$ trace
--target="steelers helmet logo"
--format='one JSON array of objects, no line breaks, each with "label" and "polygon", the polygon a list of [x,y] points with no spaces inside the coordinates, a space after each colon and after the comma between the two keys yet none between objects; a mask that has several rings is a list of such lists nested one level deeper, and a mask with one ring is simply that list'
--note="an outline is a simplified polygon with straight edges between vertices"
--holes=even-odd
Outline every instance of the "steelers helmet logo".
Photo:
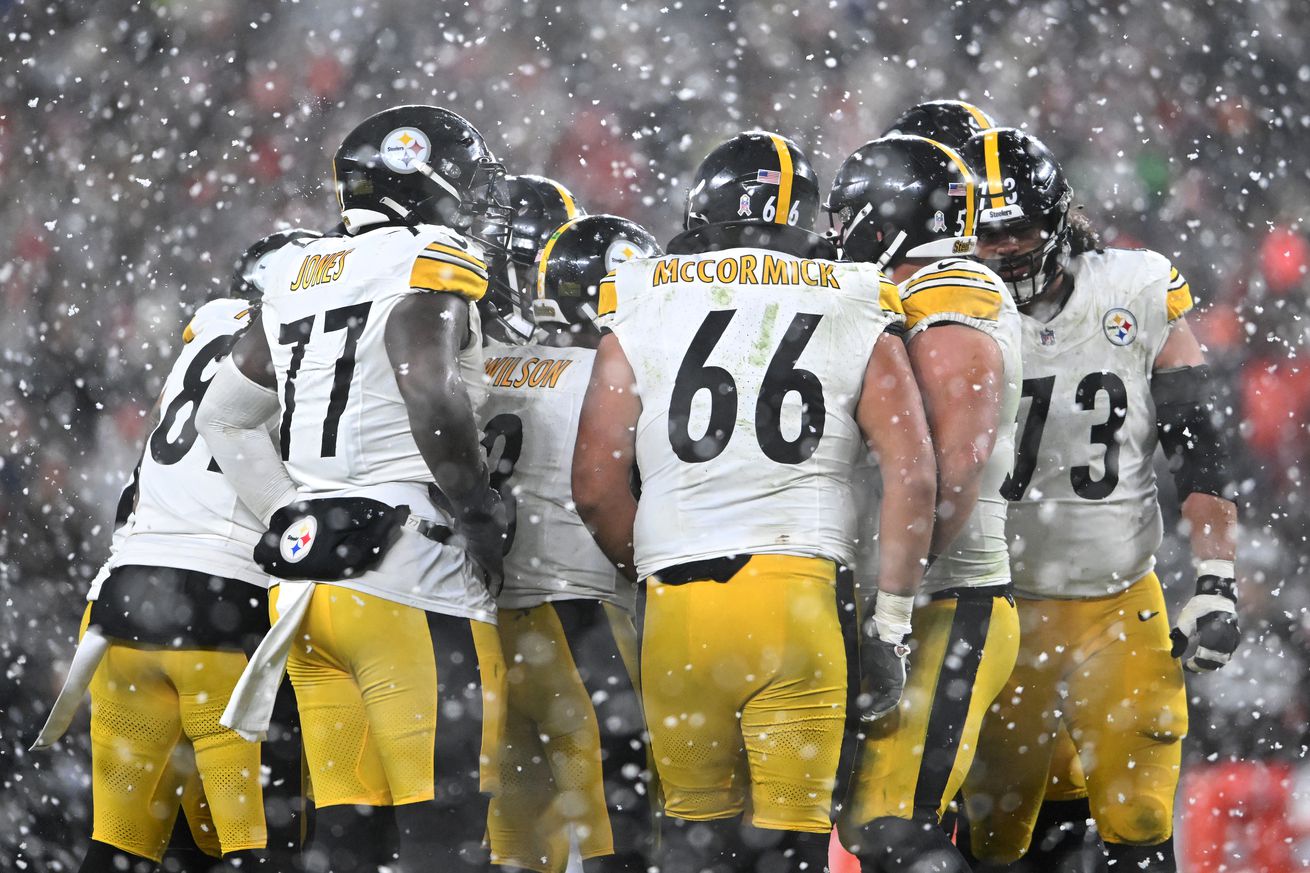
[{"label": "steelers helmet logo", "polygon": [[296,563],[304,559],[308,554],[313,545],[317,531],[317,519],[312,516],[306,516],[289,525],[282,537],[280,545],[280,552],[283,559],[290,563]]},{"label": "steelers helmet logo", "polygon": [[1108,341],[1117,346],[1126,346],[1132,343],[1136,338],[1138,331],[1137,319],[1129,310],[1122,308],[1112,308],[1106,312],[1103,321],[1103,328]]},{"label": "steelers helmet logo", "polygon": [[638,247],[629,240],[621,237],[614,240],[608,247],[605,253],[605,267],[607,272],[612,271],[620,264],[637,257],[639,253]]},{"label": "steelers helmet logo", "polygon": [[412,127],[403,127],[390,131],[383,140],[380,150],[382,161],[393,172],[407,174],[415,172],[418,168],[418,161],[427,162],[431,152],[430,141],[422,131]]}]

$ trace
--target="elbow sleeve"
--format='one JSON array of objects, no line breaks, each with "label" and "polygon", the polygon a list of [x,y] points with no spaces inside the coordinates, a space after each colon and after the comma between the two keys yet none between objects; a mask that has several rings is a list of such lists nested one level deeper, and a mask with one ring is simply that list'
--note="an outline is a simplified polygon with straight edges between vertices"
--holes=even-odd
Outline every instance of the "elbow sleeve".
[{"label": "elbow sleeve", "polygon": [[297,491],[285,468],[280,454],[267,428],[268,422],[280,409],[275,391],[258,385],[246,377],[229,357],[220,367],[207,389],[196,418],[197,429],[215,457],[229,482],[256,516],[266,522],[277,509],[295,499]]},{"label": "elbow sleeve", "polygon": [[1208,365],[1198,365],[1155,372],[1151,381],[1151,390],[1156,409],[1158,439],[1167,459],[1181,500],[1193,493],[1203,493],[1230,500],[1237,496],[1230,472],[1230,451],[1225,425],[1225,410],[1217,398]]}]

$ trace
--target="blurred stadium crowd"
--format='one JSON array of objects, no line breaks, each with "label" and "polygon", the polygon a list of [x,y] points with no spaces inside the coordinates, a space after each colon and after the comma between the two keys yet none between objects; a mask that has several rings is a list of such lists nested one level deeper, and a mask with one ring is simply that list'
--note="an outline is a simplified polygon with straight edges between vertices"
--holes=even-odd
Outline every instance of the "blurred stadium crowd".
[{"label": "blurred stadium crowd", "polygon": [[[1168,254],[1187,276],[1202,308],[1196,324],[1241,419],[1245,535],[1238,554],[1246,648],[1226,670],[1192,682],[1194,718],[1186,749],[1194,768],[1232,757],[1298,763],[1310,742],[1310,597],[1304,476],[1310,462],[1306,211],[1310,188],[1302,144],[1310,132],[1310,41],[1298,0],[1211,3],[1123,2],[1109,12],[1083,0],[912,5],[835,0],[807,4],[504,0],[445,2],[198,0],[31,5],[0,0],[0,289],[6,317],[0,321],[0,599],[0,854],[49,870],[80,856],[90,794],[85,730],[39,759],[26,754],[72,651],[85,588],[107,551],[113,508],[190,308],[225,291],[232,261],[247,244],[283,222],[322,228],[333,223],[328,157],[342,134],[367,114],[400,102],[430,102],[452,107],[480,126],[511,172],[545,173],[569,185],[588,209],[631,216],[665,240],[676,231],[687,175],[711,143],[743,127],[765,126],[798,139],[826,180],[841,159],[911,103],[935,97],[967,97],[1008,125],[1027,127],[1054,148],[1089,215],[1113,244],[1148,246]],[[1175,530],[1161,554],[1165,578],[1192,578]]]}]

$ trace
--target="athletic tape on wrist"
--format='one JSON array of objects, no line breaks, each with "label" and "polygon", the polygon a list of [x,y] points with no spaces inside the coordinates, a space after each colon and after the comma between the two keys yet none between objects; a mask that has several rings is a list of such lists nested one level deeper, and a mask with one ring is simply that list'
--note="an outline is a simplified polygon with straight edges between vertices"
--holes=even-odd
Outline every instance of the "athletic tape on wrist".
[{"label": "athletic tape on wrist", "polygon": [[877,595],[874,619],[879,638],[892,643],[901,643],[911,631],[911,619],[915,598],[911,595],[899,595],[879,590]]},{"label": "athletic tape on wrist", "polygon": [[1235,570],[1234,561],[1219,559],[1203,559],[1194,562],[1195,570],[1198,577],[1210,575],[1226,579],[1235,579]]}]

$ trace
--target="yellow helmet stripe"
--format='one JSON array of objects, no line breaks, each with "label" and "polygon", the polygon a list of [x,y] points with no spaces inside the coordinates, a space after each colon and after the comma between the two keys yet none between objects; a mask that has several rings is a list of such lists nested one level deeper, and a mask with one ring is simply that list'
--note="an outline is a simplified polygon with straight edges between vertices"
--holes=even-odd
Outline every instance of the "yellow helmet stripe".
[{"label": "yellow helmet stripe", "polygon": [[338,202],[339,211],[345,211],[344,198],[342,188],[339,182],[335,160],[331,162],[333,182],[333,192]]},{"label": "yellow helmet stripe", "polygon": [[985,168],[987,176],[987,193],[991,196],[991,208],[1001,208],[1005,206],[1004,188],[999,156],[999,132],[995,130],[984,133],[984,148]]},{"label": "yellow helmet stripe", "polygon": [[572,219],[578,217],[578,209],[572,196],[568,190],[553,180],[548,180],[556,190],[561,198],[565,209],[567,218]]},{"label": "yellow helmet stripe", "polygon": [[558,240],[570,226],[578,221],[583,216],[577,216],[568,220],[557,228],[548,239],[539,256],[537,264],[536,295],[538,299],[545,299],[544,288],[548,261],[552,250]]},{"label": "yellow helmet stripe", "polygon": [[975,195],[976,181],[967,166],[954,150],[937,141],[923,137],[948,156],[962,175],[966,186],[966,214],[965,225],[962,236],[967,237],[974,235],[975,214]]},{"label": "yellow helmet stripe", "polygon": [[779,158],[781,178],[774,222],[783,225],[788,224],[788,216],[791,205],[791,197],[794,174],[793,164],[789,149],[782,137],[774,134],[769,134]]},{"label": "yellow helmet stripe", "polygon": [[994,121],[984,112],[976,106],[965,101],[958,101],[972,116],[979,126],[981,130],[986,130],[996,126]]}]

